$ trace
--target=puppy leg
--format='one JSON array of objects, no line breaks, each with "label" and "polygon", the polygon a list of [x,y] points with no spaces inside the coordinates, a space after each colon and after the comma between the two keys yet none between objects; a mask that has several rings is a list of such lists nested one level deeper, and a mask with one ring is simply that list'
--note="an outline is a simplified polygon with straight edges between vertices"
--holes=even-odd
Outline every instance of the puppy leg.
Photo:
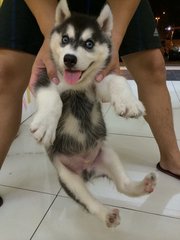
[{"label": "puppy leg", "polygon": [[101,220],[109,227],[114,227],[118,225],[119,225],[120,221],[119,216],[119,210],[117,209],[109,209],[92,196],[92,195],[88,190],[85,183],[81,177],[75,173],[66,168],[60,161],[57,156],[55,159],[54,157],[53,163],[55,166],[58,172],[60,179],[61,184],[62,186],[65,190],[67,194],[71,197],[77,202],[81,204],[88,212],[95,215]]},{"label": "puppy leg", "polygon": [[34,138],[39,142],[43,143],[46,147],[48,147],[54,142],[56,131],[57,125],[62,112],[62,102],[57,87],[52,83],[47,87],[42,87],[37,90],[36,99],[37,107],[37,111],[31,124],[30,129],[33,134]]},{"label": "puppy leg", "polygon": [[105,145],[102,148],[101,156],[100,154],[100,158],[96,166],[96,169],[97,175],[104,175],[104,174],[112,180],[113,180],[116,186],[118,191],[123,193],[129,196],[139,196],[151,193],[153,191],[156,184],[156,175],[153,173],[148,174],[142,181],[132,181],[126,174],[124,169],[118,156],[114,151],[114,150],[109,147]]},{"label": "puppy leg", "polygon": [[131,90],[128,84],[126,79],[124,77],[113,74],[110,74],[103,79],[103,81],[96,83],[97,93],[100,98],[103,102],[111,102],[111,103],[114,107],[116,113],[121,116],[127,118],[137,118],[145,114],[145,109],[142,103],[137,99],[136,99]]}]

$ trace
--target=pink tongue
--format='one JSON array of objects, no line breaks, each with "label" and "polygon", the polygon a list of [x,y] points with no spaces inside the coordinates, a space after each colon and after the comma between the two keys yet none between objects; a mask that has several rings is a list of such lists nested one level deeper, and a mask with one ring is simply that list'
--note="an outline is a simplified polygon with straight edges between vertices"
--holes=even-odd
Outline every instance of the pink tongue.
[{"label": "pink tongue", "polygon": [[64,78],[66,82],[72,85],[78,83],[76,82],[80,79],[82,72],[80,71],[71,71],[65,70],[64,74]]}]

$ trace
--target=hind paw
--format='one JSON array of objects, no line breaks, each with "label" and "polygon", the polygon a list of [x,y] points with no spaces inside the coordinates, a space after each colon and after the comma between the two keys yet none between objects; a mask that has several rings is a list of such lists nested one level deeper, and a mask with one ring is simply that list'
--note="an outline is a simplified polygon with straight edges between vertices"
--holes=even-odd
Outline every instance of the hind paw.
[{"label": "hind paw", "polygon": [[113,209],[107,214],[106,219],[106,223],[107,227],[115,227],[119,225],[120,223],[119,209]]},{"label": "hind paw", "polygon": [[156,185],[157,181],[156,175],[153,173],[148,174],[146,177],[145,177],[143,181],[144,183],[144,191],[145,193],[149,193],[153,192]]}]

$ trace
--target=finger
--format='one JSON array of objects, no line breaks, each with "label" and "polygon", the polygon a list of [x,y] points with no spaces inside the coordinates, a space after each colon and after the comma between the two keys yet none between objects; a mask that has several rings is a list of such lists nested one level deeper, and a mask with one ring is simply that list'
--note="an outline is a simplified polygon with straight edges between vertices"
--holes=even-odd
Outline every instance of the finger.
[{"label": "finger", "polygon": [[97,74],[96,78],[96,82],[97,80],[98,82],[103,80],[103,78],[107,75],[108,75],[112,68],[112,66],[109,66],[107,67]]},{"label": "finger", "polygon": [[100,72],[98,73],[95,79],[97,80],[95,81],[99,81],[98,82],[103,80],[104,77],[111,73],[116,73],[114,74],[120,75],[120,67],[118,66],[115,67],[114,65],[110,65],[108,66]]},{"label": "finger", "polygon": [[38,78],[40,70],[33,65],[33,66],[30,79],[29,84],[30,91],[31,91],[34,96],[34,88]]},{"label": "finger", "polygon": [[56,68],[54,64],[51,60],[47,60],[45,63],[47,71],[48,76],[51,81],[56,84],[59,84],[60,81],[57,76],[57,72]]}]

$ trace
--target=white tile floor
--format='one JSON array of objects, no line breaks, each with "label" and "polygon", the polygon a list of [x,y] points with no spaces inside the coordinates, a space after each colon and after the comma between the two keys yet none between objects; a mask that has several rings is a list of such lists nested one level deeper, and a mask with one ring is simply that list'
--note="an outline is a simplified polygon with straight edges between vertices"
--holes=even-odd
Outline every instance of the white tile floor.
[{"label": "white tile floor", "polygon": [[[109,104],[104,104],[103,109],[109,132],[109,142],[119,154],[129,175],[134,179],[140,179],[148,172],[155,171],[158,176],[158,182],[156,190],[149,196],[137,198],[130,198],[116,192],[115,186],[105,179],[88,184],[91,191],[105,204],[120,208],[121,216],[121,225],[115,229],[111,230],[107,229],[99,220],[85,212],[63,193],[60,187],[54,170],[47,158],[41,146],[37,145],[29,132],[29,125],[30,119],[23,123],[20,130],[20,136],[14,141],[0,174],[0,192],[4,199],[5,203],[0,209],[0,239],[3,240],[69,240],[73,239],[82,240],[104,240],[108,239],[119,240],[180,240],[180,182],[174,179],[156,171],[155,166],[159,159],[159,154],[155,141],[147,124],[142,118],[138,120],[125,120],[115,116],[112,109]],[[180,127],[179,123],[180,115],[180,82],[175,82],[171,81],[167,82],[173,105],[174,121],[179,147],[180,145]],[[136,88],[133,81],[129,82],[136,94]]]}]

